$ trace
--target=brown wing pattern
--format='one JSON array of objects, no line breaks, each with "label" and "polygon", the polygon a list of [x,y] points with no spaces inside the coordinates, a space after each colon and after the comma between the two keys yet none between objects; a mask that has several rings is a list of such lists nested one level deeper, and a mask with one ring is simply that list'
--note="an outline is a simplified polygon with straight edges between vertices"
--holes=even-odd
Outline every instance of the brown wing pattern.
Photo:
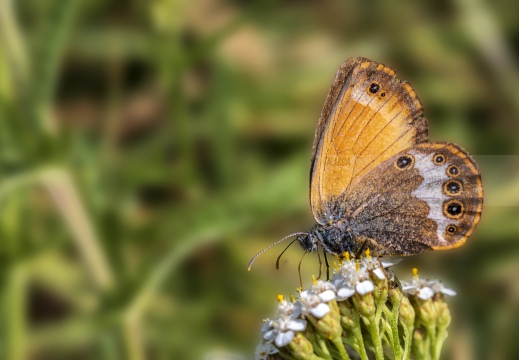
[{"label": "brown wing pattern", "polygon": [[342,65],[338,72],[325,102],[318,125],[314,142],[310,180],[310,197],[313,215],[321,225],[332,219],[333,213],[330,207],[332,200],[345,193],[349,187],[379,164],[403,150],[428,140],[427,120],[423,115],[421,104],[414,91],[408,83],[398,80],[395,76],[395,71],[384,65],[362,58],[351,58]]},{"label": "brown wing pattern", "polygon": [[411,254],[421,252],[427,249],[449,249],[463,245],[474,230],[480,219],[483,200],[483,192],[480,174],[476,164],[464,150],[457,145],[444,143],[423,143],[406,150],[385,161],[352,187],[349,195],[339,200],[346,210],[344,217],[349,219],[351,230],[361,240],[366,239],[374,255]]}]

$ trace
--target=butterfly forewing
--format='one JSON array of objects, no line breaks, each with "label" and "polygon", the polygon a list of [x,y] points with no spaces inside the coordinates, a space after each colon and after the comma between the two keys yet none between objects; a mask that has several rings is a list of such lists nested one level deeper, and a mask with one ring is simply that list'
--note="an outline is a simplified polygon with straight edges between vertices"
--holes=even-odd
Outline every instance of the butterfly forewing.
[{"label": "butterfly forewing", "polygon": [[317,221],[322,224],[335,219],[337,214],[331,206],[338,197],[346,193],[348,189],[381,163],[398,153],[416,144],[427,141],[427,119],[423,116],[421,103],[410,85],[397,79],[394,70],[384,65],[362,58],[353,58],[346,61],[339,70],[333,83],[323,108],[315,136],[310,179],[310,197],[313,214]]},{"label": "butterfly forewing", "polygon": [[479,170],[474,162],[463,149],[454,144],[440,143],[423,143],[403,151],[382,163],[365,176],[362,182],[357,182],[346,195],[337,199],[347,209],[345,216],[353,233],[359,238],[367,241],[374,254],[380,255],[407,254],[419,253],[428,249],[446,249],[461,246],[474,230],[480,218],[483,199],[483,192]]}]

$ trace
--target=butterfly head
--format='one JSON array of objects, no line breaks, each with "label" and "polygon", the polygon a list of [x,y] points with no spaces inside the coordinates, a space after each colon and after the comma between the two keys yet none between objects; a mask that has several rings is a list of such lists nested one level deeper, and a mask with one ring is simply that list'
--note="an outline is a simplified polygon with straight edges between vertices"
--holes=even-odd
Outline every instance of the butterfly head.
[{"label": "butterfly head", "polygon": [[309,233],[305,233],[299,234],[296,238],[296,239],[300,244],[303,249],[307,252],[315,252],[317,249],[318,243],[319,241],[317,235],[314,233],[312,233],[313,228]]},{"label": "butterfly head", "polygon": [[309,232],[298,235],[296,239],[306,252],[314,252],[318,250],[318,246],[321,246],[327,253],[340,256],[346,252],[353,252],[355,245],[351,231],[345,223],[341,221],[339,222],[333,222],[325,225],[317,224],[312,227]]}]

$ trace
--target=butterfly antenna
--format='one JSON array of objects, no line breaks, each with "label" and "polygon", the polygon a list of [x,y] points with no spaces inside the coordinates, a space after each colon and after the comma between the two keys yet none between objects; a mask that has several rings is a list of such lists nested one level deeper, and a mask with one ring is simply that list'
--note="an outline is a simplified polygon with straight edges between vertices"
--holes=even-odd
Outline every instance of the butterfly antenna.
[{"label": "butterfly antenna", "polygon": [[288,246],[281,252],[277,258],[276,263],[276,269],[279,270],[279,265],[280,259],[282,256],[286,251],[297,239],[294,239],[294,240],[290,242]]},{"label": "butterfly antenna", "polygon": [[248,270],[249,272],[251,268],[253,263],[258,256],[269,250],[276,245],[289,238],[293,236],[300,235],[304,235],[308,233],[302,232],[298,232],[296,233],[295,233],[288,235],[280,240],[277,241],[261,251],[254,256],[250,261],[248,265]]},{"label": "butterfly antenna", "polygon": [[303,288],[301,274],[301,266],[303,259],[307,253],[306,251],[302,256],[299,262],[298,267],[298,272],[300,285],[300,289],[302,289]]}]

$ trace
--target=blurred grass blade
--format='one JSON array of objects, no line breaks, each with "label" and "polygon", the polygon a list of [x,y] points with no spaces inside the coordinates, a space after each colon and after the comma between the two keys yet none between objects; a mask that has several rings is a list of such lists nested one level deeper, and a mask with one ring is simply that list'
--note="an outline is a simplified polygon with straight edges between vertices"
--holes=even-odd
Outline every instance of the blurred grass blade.
[{"label": "blurred grass blade", "polygon": [[[13,5],[11,0],[0,1],[0,38],[2,42],[3,54],[7,59],[6,64],[11,71],[2,71],[3,74],[8,77],[13,76],[11,87],[13,89],[17,87],[18,83],[26,83],[29,79],[29,73],[30,65],[26,50],[13,9]],[[7,81],[5,78],[1,81]]]},{"label": "blurred grass blade", "polygon": [[48,170],[42,174],[42,180],[51,193],[63,217],[67,222],[74,236],[77,246],[87,265],[95,282],[100,288],[105,289],[112,287],[113,283],[113,276],[102,250],[99,245],[99,240],[95,234],[91,223],[82,205],[77,192],[68,174],[60,170]]}]

